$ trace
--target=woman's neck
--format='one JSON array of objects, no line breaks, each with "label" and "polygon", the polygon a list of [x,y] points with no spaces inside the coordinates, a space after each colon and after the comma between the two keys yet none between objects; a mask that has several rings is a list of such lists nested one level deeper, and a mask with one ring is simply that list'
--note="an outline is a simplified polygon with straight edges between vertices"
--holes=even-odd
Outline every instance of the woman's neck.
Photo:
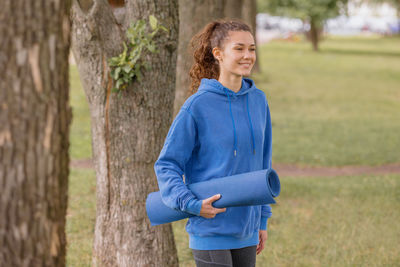
[{"label": "woman's neck", "polygon": [[242,76],[232,75],[226,75],[220,74],[218,81],[225,87],[235,92],[236,93],[241,89],[242,83]]}]

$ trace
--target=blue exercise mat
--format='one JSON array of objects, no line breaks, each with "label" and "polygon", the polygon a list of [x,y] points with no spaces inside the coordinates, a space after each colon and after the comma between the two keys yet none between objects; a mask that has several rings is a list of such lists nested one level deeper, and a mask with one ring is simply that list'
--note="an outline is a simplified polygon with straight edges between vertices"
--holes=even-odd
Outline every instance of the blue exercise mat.
[{"label": "blue exercise mat", "polygon": [[[280,192],[280,183],[278,175],[272,168],[262,170],[234,175],[191,184],[187,186],[197,198],[201,200],[205,199],[217,194],[221,194],[221,198],[213,202],[213,206],[217,208],[271,204],[276,203],[274,197],[278,196]],[[152,226],[171,222],[194,216],[197,216],[182,211],[173,209],[165,205],[162,201],[160,191],[149,193],[146,202],[146,210]]]}]

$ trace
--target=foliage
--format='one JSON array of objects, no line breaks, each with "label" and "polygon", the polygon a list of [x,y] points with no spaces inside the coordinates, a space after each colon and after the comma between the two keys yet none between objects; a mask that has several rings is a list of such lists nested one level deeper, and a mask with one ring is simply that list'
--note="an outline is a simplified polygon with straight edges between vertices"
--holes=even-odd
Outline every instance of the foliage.
[{"label": "foliage", "polygon": [[284,16],[301,19],[305,21],[313,21],[321,26],[323,22],[327,19],[338,16],[341,13],[346,12],[347,4],[348,0],[280,0],[258,0],[259,12],[264,12],[275,15]]},{"label": "foliage", "polygon": [[139,20],[131,23],[130,27],[127,29],[126,36],[128,40],[127,44],[123,43],[124,49],[120,55],[113,57],[109,60],[109,65],[111,69],[111,76],[114,81],[114,85],[113,92],[118,92],[119,94],[131,84],[135,78],[139,81],[141,81],[141,68],[143,67],[147,70],[151,69],[148,63],[143,61],[142,53],[146,50],[152,53],[158,53],[159,51],[153,39],[159,30],[163,30],[168,32],[168,29],[158,23],[157,19],[153,15],[149,15],[149,23],[152,30],[152,33],[147,33],[146,26],[146,22],[143,20]]}]

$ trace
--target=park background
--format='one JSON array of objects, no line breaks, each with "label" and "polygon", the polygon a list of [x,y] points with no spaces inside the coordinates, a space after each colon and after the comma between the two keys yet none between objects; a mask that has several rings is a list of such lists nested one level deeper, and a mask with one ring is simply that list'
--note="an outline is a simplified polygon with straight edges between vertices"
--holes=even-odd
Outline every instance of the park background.
[{"label": "park background", "polygon": [[[272,206],[273,215],[268,222],[268,238],[265,249],[257,258],[257,266],[400,266],[400,137],[400,37],[365,32],[343,36],[326,34],[320,44],[319,52],[313,52],[309,43],[301,33],[294,33],[287,37],[281,35],[258,44],[258,62],[262,71],[252,76],[258,88],[266,93],[271,110],[273,133],[273,153],[272,166],[280,175],[282,190],[276,204]],[[90,118],[88,106],[76,66],[72,63],[70,67],[70,100],[73,110],[70,141],[71,166],[67,220],[67,235],[68,241],[67,266],[90,266],[91,262],[96,203],[95,197],[96,185],[95,173],[91,161],[91,147]],[[186,219],[172,223],[179,257],[180,266],[195,266],[188,244],[188,237],[185,228]]]}]

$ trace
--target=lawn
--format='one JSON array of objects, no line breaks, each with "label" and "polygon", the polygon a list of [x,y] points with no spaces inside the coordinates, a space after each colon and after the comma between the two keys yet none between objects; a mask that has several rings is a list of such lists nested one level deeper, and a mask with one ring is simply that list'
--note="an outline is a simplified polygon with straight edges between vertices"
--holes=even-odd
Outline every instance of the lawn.
[{"label": "lawn", "polygon": [[92,157],[91,134],[91,125],[90,114],[88,104],[80,80],[78,72],[76,66],[70,66],[70,100],[73,114],[73,118],[70,131],[70,155],[72,159],[86,159]]},{"label": "lawn", "polygon": [[350,165],[378,165],[400,161],[400,91],[400,38],[337,38],[325,40],[321,44],[321,53],[311,52],[309,43],[272,42],[262,46],[259,58],[262,74],[253,75],[258,88],[265,91],[270,105],[273,128],[273,162],[292,163],[303,165],[329,166]]},{"label": "lawn", "polygon": [[[277,204],[272,206],[273,216],[269,221],[268,231],[269,235],[264,251],[257,258],[257,266],[396,266],[400,261],[400,195],[400,175],[374,176],[313,177],[311,178],[281,177],[282,193],[277,199]],[[94,171],[90,170],[75,169],[71,171],[70,184],[70,200],[67,221],[68,248],[67,261],[67,266],[90,266],[95,216],[95,178]],[[195,266],[191,252],[188,246],[188,236],[185,230],[186,219],[172,223],[181,267]]]},{"label": "lawn", "polygon": [[[260,53],[259,59],[263,72],[253,77],[258,87],[266,92],[270,106],[273,123],[273,162],[320,166],[353,165],[376,165],[400,161],[400,71],[400,38],[337,38],[325,40],[321,45],[321,53],[311,53],[309,43],[272,42],[259,47]],[[273,216],[269,222],[269,238],[266,249],[257,258],[257,266],[394,266],[400,262],[400,194],[400,174],[375,176],[371,175],[331,177],[281,177],[282,192],[273,208]],[[68,252],[67,257],[68,266],[90,266],[95,216],[95,177],[94,170],[71,169],[67,223]],[[73,122],[71,126],[71,143],[70,152],[72,160],[91,158],[90,118],[89,111],[75,65],[71,67],[70,75],[71,85],[71,104],[73,108]],[[185,228],[186,219],[172,223],[181,266],[194,266]]]}]

